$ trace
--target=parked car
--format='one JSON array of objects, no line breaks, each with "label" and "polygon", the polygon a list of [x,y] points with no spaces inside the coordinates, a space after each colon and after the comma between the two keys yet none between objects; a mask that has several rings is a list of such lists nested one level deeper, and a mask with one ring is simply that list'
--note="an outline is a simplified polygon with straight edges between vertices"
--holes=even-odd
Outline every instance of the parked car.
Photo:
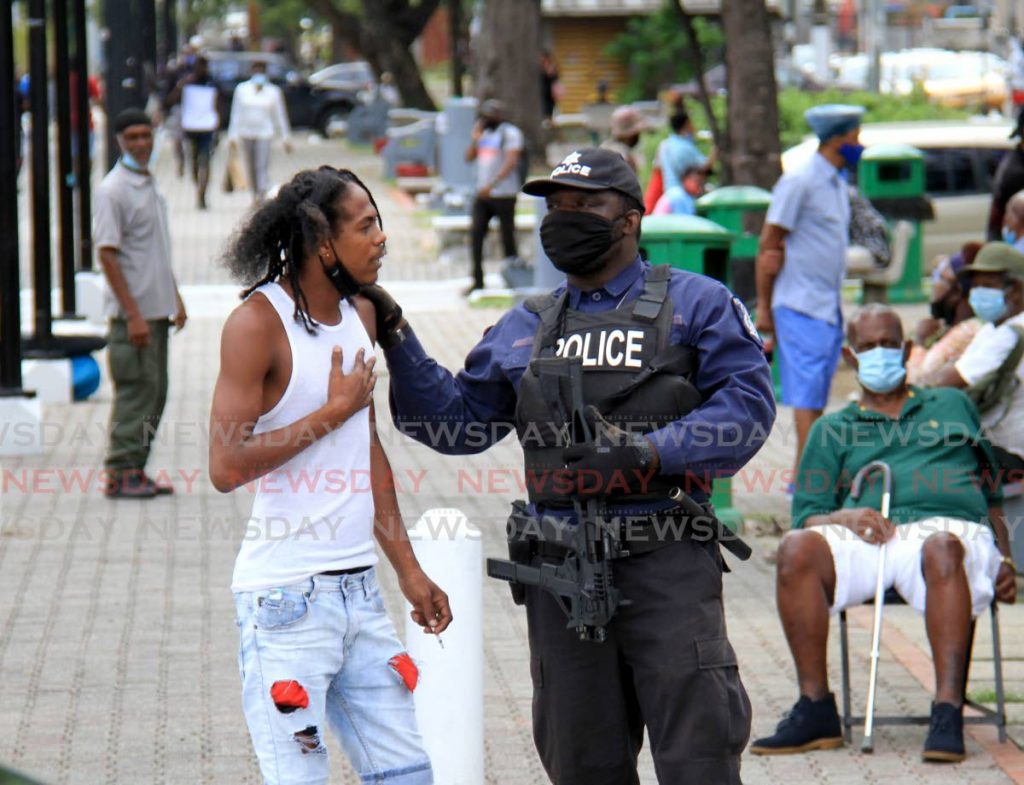
[{"label": "parked car", "polygon": [[322,89],[346,90],[356,92],[363,91],[372,92],[376,87],[376,80],[373,70],[367,61],[351,61],[330,65],[313,73],[309,77],[309,83],[315,87]]},{"label": "parked car", "polygon": [[[954,51],[930,48],[919,48],[881,54],[880,92],[884,94],[908,95],[918,86],[935,103],[954,108],[1002,109],[1007,97],[1007,62],[995,54],[977,51]],[[869,58],[864,53],[835,59],[836,83],[846,88],[866,89],[868,82]]]},{"label": "parked car", "polygon": [[[923,251],[926,265],[935,255],[956,252],[966,241],[984,241],[989,213],[992,179],[999,162],[1014,143],[1009,137],[1013,124],[1001,118],[996,120],[864,124],[859,138],[865,146],[886,143],[902,143],[920,149],[924,155],[926,193],[932,199],[936,218],[924,225]],[[817,139],[812,137],[783,153],[783,170],[789,171],[807,161],[817,148]]]},{"label": "parked car", "polygon": [[358,90],[316,86],[302,76],[293,64],[283,55],[251,52],[223,51],[213,51],[204,53],[209,61],[211,73],[221,92],[220,114],[223,128],[228,126],[232,95],[236,86],[249,78],[253,61],[267,62],[267,73],[271,82],[282,88],[291,126],[298,128],[313,128],[326,136],[328,128],[339,120],[344,119],[359,102]]},{"label": "parked car", "polygon": [[[791,87],[807,92],[820,92],[827,87],[817,80],[814,75],[798,67],[790,59],[777,59],[775,63],[776,84],[780,89]],[[727,72],[725,64],[718,64],[707,70],[704,74],[705,87],[711,95],[727,95]],[[685,96],[696,97],[700,92],[695,78],[686,82],[673,85],[672,89],[676,92]]]}]

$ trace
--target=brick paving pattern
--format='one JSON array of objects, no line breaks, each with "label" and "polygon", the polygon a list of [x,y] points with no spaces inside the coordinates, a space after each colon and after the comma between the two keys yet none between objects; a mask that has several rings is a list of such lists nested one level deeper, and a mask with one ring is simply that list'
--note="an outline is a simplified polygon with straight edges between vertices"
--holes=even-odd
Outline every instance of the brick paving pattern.
[{"label": "brick paving pattern", "polygon": [[[248,207],[248,195],[211,191],[209,212],[197,211],[188,182],[175,179],[165,150],[156,169],[173,214],[175,267],[193,316],[184,332],[172,338],[169,404],[150,466],[174,482],[178,494],[148,502],[108,502],[98,491],[111,393],[107,383],[86,403],[47,406],[45,454],[5,461],[0,509],[0,667],[4,685],[0,711],[0,761],[33,773],[49,783],[254,783],[259,781],[240,706],[230,573],[252,499],[247,492],[219,495],[206,480],[206,428],[223,318],[235,299],[215,256]],[[737,504],[752,522],[754,558],[726,576],[726,603],[731,634],[754,709],[754,736],[768,733],[796,698],[792,666],[775,610],[773,553],[789,502],[781,491],[792,448],[790,412],[783,411],[770,441],[735,485]],[[376,193],[390,238],[384,280],[392,283],[426,347],[448,368],[458,368],[469,347],[500,312],[468,308],[456,294],[463,271],[436,267],[429,221],[381,181],[379,162],[338,142],[306,142],[289,158],[277,152],[271,172],[279,183],[298,167],[326,162],[355,168]],[[505,584],[484,580],[484,615],[486,782],[498,785],[542,785],[547,782],[533,748],[525,615],[511,603]],[[430,508],[457,505],[483,530],[485,556],[504,555],[503,524],[522,454],[511,437],[481,456],[448,459],[399,437],[385,419],[380,425],[397,478],[423,477],[416,489],[408,482],[398,496],[408,523]],[[858,743],[839,751],[780,758],[745,757],[744,781],[751,785],[800,782],[1005,783],[1013,781],[973,737],[968,737],[969,760],[955,767],[924,766],[919,760],[924,728],[878,728],[875,755],[861,755]],[[878,712],[926,712],[931,697],[906,667],[883,653]],[[1024,694],[1024,671],[1020,659],[1024,620],[1019,608],[1004,608],[1002,616],[1007,690]],[[851,622],[855,706],[863,705],[870,632]],[[971,691],[991,689],[990,637],[979,627]],[[887,621],[927,653],[922,620],[904,607],[887,611]],[[404,605],[387,568],[381,571],[388,606],[401,632]],[[332,740],[334,783],[358,783]],[[1011,734],[1020,735],[1024,712],[1011,703]],[[486,479],[483,492],[471,491],[461,470]],[[647,752],[643,754],[642,783],[656,782]],[[386,373],[377,388],[378,411],[386,411]],[[838,687],[836,635],[829,643],[834,683]],[[25,231],[22,267],[27,274],[29,234]],[[853,383],[847,375],[836,384],[839,395]],[[222,161],[215,162],[213,183],[219,183]]]}]

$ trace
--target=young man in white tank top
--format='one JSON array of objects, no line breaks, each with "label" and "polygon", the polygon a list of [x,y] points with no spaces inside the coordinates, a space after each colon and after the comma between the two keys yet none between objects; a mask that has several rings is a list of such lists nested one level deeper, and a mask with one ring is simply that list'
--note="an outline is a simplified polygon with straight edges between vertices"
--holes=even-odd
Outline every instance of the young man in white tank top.
[{"label": "young man in white tank top", "polygon": [[398,575],[400,588],[413,607],[412,617],[426,632],[440,634],[452,620],[446,594],[422,572],[404,531],[387,457],[377,437],[373,412],[375,315],[373,304],[358,295],[359,287],[375,283],[387,241],[373,197],[352,172],[325,167],[300,173],[250,217],[224,256],[228,268],[246,285],[245,300],[229,317],[222,331],[221,366],[211,411],[210,475],[215,487],[223,493],[251,483],[257,492],[237,559],[232,584],[240,633],[239,666],[243,684],[243,707],[264,780],[269,785],[327,783],[329,767],[323,733],[329,723],[362,781],[402,785],[429,785],[434,779],[417,727],[412,695],[418,675],[385,612],[375,575],[376,541]]}]

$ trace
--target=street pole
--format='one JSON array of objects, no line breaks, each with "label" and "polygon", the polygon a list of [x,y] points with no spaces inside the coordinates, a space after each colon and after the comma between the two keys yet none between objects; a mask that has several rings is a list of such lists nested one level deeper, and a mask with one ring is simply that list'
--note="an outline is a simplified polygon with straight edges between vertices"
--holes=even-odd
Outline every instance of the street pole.
[{"label": "street pole", "polygon": [[811,39],[813,47],[815,60],[815,75],[823,83],[830,82],[829,61],[831,50],[831,32],[829,26],[829,14],[824,0],[815,0],[813,15],[813,25],[811,33]]},{"label": "street pole", "polygon": [[868,90],[877,93],[881,92],[881,55],[885,30],[885,10],[882,0],[868,0],[867,5],[868,12],[866,15],[869,21],[868,30],[868,52],[869,56],[868,79]]},{"label": "street pole", "polygon": [[22,395],[21,356],[21,334],[18,201],[16,159],[18,155],[16,125],[20,120],[16,107],[16,101],[13,40],[13,3],[5,2],[0,7],[0,397]]},{"label": "street pole", "polygon": [[463,97],[463,82],[464,70],[460,51],[461,33],[461,0],[449,0],[448,7],[450,48],[450,67],[452,83],[451,88],[453,97]]},{"label": "street pole", "polygon": [[163,68],[171,57],[177,56],[178,48],[178,34],[175,8],[176,0],[162,0],[161,7],[161,33],[158,47],[159,67]]},{"label": "street pole", "polygon": [[[58,242],[60,261],[62,305],[62,318],[74,318],[76,310],[75,274],[76,268],[75,250],[74,177],[72,158],[72,142],[68,18],[68,0],[51,0],[55,43],[56,114],[57,118],[58,166],[57,194],[59,211]],[[87,115],[77,114],[79,125],[87,120]]]},{"label": "street pole", "polygon": [[143,103],[139,108],[145,108],[145,103],[150,95],[155,89],[157,74],[156,66],[157,62],[157,16],[155,0],[135,0],[140,22],[140,37],[142,48],[140,60],[141,64],[142,79],[141,86]]},{"label": "street pole", "polygon": [[52,280],[50,234],[50,184],[48,87],[45,0],[28,0],[30,104],[31,118],[31,186],[33,252],[34,333],[30,341],[30,353],[37,357],[47,356],[52,349],[52,315],[51,294]]},{"label": "street pole", "polygon": [[86,0],[72,0],[75,45],[74,49],[75,93],[72,97],[77,109],[78,124],[75,130],[77,153],[75,160],[76,183],[78,190],[79,264],[81,270],[92,270],[92,258],[91,173],[92,157],[90,147],[90,102],[88,84],[89,79],[86,10]]},{"label": "street pole", "polygon": [[133,0],[103,0],[103,28],[106,96],[105,105],[107,121],[106,157],[107,171],[115,165],[120,154],[113,121],[122,110],[132,107],[142,109],[146,106],[142,71],[144,42],[138,34],[142,21]]}]

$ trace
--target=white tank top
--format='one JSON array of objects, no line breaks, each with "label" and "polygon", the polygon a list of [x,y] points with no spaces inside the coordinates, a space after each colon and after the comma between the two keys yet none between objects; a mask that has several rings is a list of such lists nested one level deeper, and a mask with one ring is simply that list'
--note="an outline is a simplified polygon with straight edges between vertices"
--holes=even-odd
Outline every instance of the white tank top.
[{"label": "white tank top", "polygon": [[[358,411],[338,429],[316,440],[281,466],[244,487],[255,491],[255,499],[236,561],[231,590],[252,591],[290,585],[320,572],[373,565],[378,561],[373,539],[374,507],[370,483],[370,444],[369,407]],[[271,410],[258,418],[253,431],[255,435],[291,425],[325,404],[333,346],[341,346],[343,354],[342,369],[346,374],[352,370],[358,349],[364,349],[366,360],[373,356],[373,346],[355,308],[344,300],[339,304],[340,323],[332,326],[320,324],[313,336],[294,317],[294,302],[278,283],[269,283],[256,289],[273,305],[285,329],[292,357],[291,377],[281,398]]]}]

